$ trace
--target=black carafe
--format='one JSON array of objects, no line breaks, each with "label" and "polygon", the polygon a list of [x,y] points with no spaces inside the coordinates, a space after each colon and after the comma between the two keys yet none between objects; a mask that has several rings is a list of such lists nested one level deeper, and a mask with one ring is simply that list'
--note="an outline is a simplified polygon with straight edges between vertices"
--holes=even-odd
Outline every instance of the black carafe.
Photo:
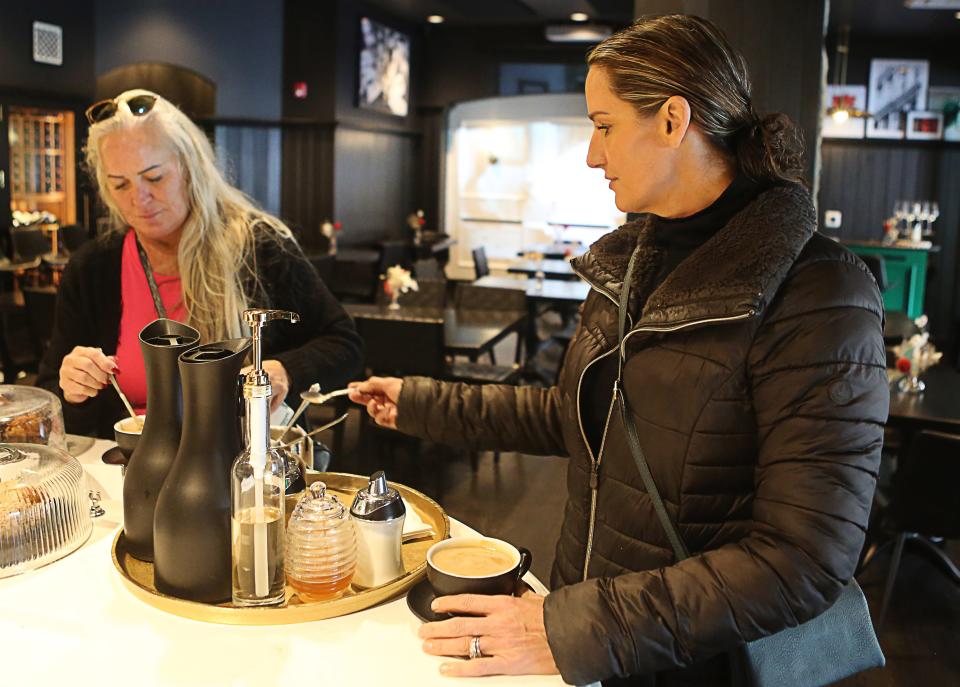
[{"label": "black carafe", "polygon": [[139,338],[144,362],[147,387],[147,411],[143,430],[127,466],[123,483],[124,535],[128,550],[134,557],[147,561],[153,561],[153,532],[154,514],[158,495],[178,452],[180,441],[182,411],[181,388],[178,361],[180,354],[198,344],[200,332],[188,326],[168,319],[157,319],[140,331]]},{"label": "black carafe", "polygon": [[232,595],[231,564],[231,465],[242,448],[239,374],[251,344],[250,339],[234,339],[198,347],[180,356],[179,367],[183,385],[184,415],[183,430],[176,458],[159,496],[154,521],[154,561],[155,587],[162,593],[199,602],[218,603],[230,600]]}]

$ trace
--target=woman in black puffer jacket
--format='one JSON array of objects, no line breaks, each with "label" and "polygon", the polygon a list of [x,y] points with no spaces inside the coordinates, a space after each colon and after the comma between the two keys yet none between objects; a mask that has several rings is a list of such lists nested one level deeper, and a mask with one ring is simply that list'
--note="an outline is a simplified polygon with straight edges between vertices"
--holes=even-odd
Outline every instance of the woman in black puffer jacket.
[{"label": "woman in black puffer jacket", "polygon": [[[588,57],[587,104],[595,128],[587,164],[605,170],[620,209],[645,214],[597,242],[573,267],[592,286],[556,388],[546,389],[454,384],[422,378],[374,379],[358,384],[354,396],[382,424],[440,442],[480,448],[569,455],[568,500],[552,578],[554,590],[548,597],[442,598],[442,610],[468,610],[481,617],[427,624],[421,630],[428,653],[465,656],[475,635],[486,658],[452,665],[450,674],[559,672],[570,683],[606,681],[651,685],[729,685],[727,651],[805,621],[827,610],[854,572],[873,496],[888,403],[880,294],[867,268],[844,248],[816,233],[815,210],[800,177],[799,139],[785,116],[758,117],[752,109],[745,64],[716,28],[702,19],[676,15],[641,22],[601,43]],[[629,257],[639,254],[631,286],[629,330],[622,349],[623,388],[655,481],[692,556],[677,564],[634,463],[612,394],[617,371],[617,308]]]}]

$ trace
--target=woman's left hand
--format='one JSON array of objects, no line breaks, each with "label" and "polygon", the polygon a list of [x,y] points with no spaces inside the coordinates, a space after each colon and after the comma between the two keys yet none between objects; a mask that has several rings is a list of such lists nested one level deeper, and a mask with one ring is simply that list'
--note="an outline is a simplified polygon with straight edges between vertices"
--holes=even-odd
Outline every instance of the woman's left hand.
[{"label": "woman's left hand", "polygon": [[289,379],[286,370],[279,361],[271,359],[272,360],[264,360],[262,364],[270,379],[273,394],[271,398],[271,413],[275,411],[284,400],[289,390]]},{"label": "woman's left hand", "polygon": [[442,675],[466,677],[496,675],[559,674],[547,641],[544,624],[543,597],[533,592],[528,592],[519,598],[507,596],[463,595],[439,597],[434,600],[432,609],[439,613],[445,612],[470,614],[442,621],[423,624],[418,635],[425,640],[423,646],[425,653],[437,655],[464,657],[469,656],[470,644],[474,637],[480,637],[479,646],[482,657],[465,661],[443,663],[440,667]]}]

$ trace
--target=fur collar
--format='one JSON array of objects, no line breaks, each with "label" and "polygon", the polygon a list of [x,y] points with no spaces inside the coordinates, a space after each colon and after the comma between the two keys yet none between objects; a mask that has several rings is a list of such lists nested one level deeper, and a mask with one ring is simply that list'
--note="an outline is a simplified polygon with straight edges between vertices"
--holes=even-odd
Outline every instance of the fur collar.
[{"label": "fur collar", "polygon": [[[677,266],[647,299],[639,324],[667,325],[692,319],[732,316],[752,310],[759,312],[771,299],[816,228],[815,212],[808,191],[798,184],[773,186],[762,192],[702,246]],[[631,295],[648,291],[644,287],[657,273],[659,257],[650,216],[644,216],[600,238],[587,253],[572,262],[574,269],[593,286],[618,300],[629,259],[634,247],[640,251],[634,273]]]}]

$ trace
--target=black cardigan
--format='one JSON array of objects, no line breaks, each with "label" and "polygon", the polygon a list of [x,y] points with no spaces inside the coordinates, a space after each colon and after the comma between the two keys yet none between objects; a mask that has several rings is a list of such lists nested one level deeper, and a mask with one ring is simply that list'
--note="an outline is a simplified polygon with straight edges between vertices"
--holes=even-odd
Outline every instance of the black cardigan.
[{"label": "black cardigan", "polygon": [[[294,399],[312,383],[318,382],[324,391],[339,388],[359,374],[362,366],[362,342],[350,318],[332,295],[293,241],[281,243],[264,237],[256,242],[255,259],[262,289],[251,289],[253,306],[283,309],[298,312],[302,319],[297,325],[278,321],[265,329],[264,356],[282,363],[291,381],[288,397]],[[121,315],[121,263],[123,235],[115,234],[86,243],[73,255],[64,272],[58,295],[52,338],[40,366],[37,385],[56,393],[62,401],[67,432],[113,438],[112,425],[126,414],[116,394],[108,388],[94,398],[79,404],[66,403],[59,387],[59,371],[63,357],[76,346],[100,347],[107,356],[116,353]]]}]

